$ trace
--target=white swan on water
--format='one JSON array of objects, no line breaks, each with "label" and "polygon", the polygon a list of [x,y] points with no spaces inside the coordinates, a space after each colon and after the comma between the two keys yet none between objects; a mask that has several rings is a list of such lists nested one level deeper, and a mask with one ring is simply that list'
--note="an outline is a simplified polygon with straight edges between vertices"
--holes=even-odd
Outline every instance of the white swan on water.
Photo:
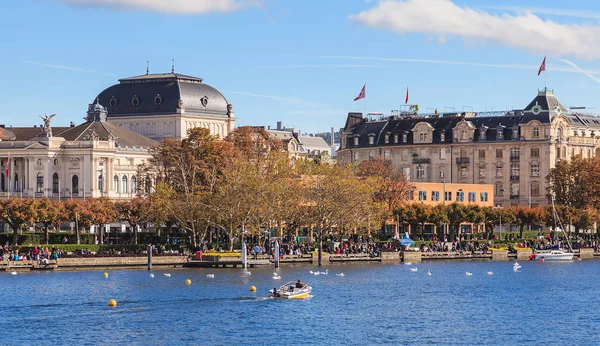
[{"label": "white swan on water", "polygon": [[473,274],[470,272],[469,272],[464,273],[468,276],[472,276]]},{"label": "white swan on water", "polygon": [[328,269],[324,272],[320,272],[320,275],[328,275]]},{"label": "white swan on water", "polygon": [[214,274],[206,274],[206,277],[209,278],[214,278]]},{"label": "white swan on water", "polygon": [[149,275],[150,278],[154,278],[155,275],[152,273],[150,274]]},{"label": "white swan on water", "polygon": [[169,277],[171,277],[171,274],[169,273],[164,273],[164,276]]},{"label": "white swan on water", "polygon": [[17,275],[17,272],[16,271],[12,271],[11,274],[12,275]]},{"label": "white swan on water", "polygon": [[309,270],[309,274],[313,274],[315,273],[311,270],[310,272]]},{"label": "white swan on water", "polygon": [[280,277],[277,273],[274,272],[272,276],[272,279],[275,280],[279,280],[281,279],[281,275]]},{"label": "white swan on water", "polygon": [[428,270],[427,274],[428,276],[432,276],[432,274],[430,270]]},{"label": "white swan on water", "polygon": [[493,275],[493,272],[492,271],[488,271],[487,274],[489,275]]},{"label": "white swan on water", "polygon": [[336,275],[336,276],[343,277],[346,275],[343,273],[339,273],[337,274]]},{"label": "white swan on water", "polygon": [[419,271],[418,270],[418,268],[414,267],[415,268],[410,268],[410,271],[415,272]]}]

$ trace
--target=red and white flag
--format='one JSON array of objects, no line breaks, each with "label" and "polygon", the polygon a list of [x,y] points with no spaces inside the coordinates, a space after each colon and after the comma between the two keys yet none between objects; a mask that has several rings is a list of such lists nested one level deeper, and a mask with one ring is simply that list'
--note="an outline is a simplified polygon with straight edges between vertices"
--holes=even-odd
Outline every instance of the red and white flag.
[{"label": "red and white flag", "polygon": [[544,72],[545,70],[546,56],[545,56],[542,62],[542,63],[539,68],[538,73],[537,75],[539,76],[543,70]]},{"label": "red and white flag", "polygon": [[405,104],[408,104],[409,96],[408,86],[406,90]]},{"label": "red and white flag", "polygon": [[366,83],[361,90],[359,94],[354,100],[355,101],[360,100],[358,99],[362,99],[366,97]]},{"label": "red and white flag", "polygon": [[6,163],[5,174],[6,172],[5,177],[8,178],[9,178],[9,174],[10,160],[10,153],[9,151],[7,161]]}]

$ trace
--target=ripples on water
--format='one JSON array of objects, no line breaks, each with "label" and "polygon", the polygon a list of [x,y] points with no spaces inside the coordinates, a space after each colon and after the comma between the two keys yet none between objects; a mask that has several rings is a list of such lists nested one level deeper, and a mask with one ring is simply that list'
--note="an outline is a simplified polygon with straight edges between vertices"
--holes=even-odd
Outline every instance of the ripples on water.
[{"label": "ripples on water", "polygon": [[[581,262],[559,263],[522,262],[521,272],[513,273],[511,262],[439,262],[415,264],[419,271],[412,272],[403,264],[338,265],[329,266],[329,275],[310,276],[311,266],[285,266],[277,270],[282,280],[271,280],[274,268],[252,268],[252,276],[244,277],[239,269],[176,269],[168,271],[172,277],[165,277],[162,270],[154,270],[155,277],[150,279],[148,271],[110,271],[107,279],[99,271],[23,273],[15,276],[2,273],[0,277],[0,308],[4,313],[0,339],[6,344],[115,344],[152,345],[201,343],[220,344],[269,344],[273,345],[310,344],[465,344],[513,345],[518,344],[597,344],[596,327],[600,318],[596,287],[600,284],[600,261],[590,260]],[[313,286],[313,298],[299,301],[274,300],[266,298],[269,289],[300,278]],[[109,299],[116,299],[119,305],[113,309],[106,305]],[[257,293],[249,292],[249,285],[257,286]],[[205,276],[214,272],[214,280]],[[189,277],[193,285],[184,284]],[[344,271],[345,277],[335,276]]]}]

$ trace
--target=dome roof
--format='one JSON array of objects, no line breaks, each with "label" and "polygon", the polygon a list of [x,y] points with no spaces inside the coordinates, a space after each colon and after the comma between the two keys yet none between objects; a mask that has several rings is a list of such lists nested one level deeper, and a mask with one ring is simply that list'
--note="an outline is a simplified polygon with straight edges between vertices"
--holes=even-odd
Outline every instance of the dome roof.
[{"label": "dome roof", "polygon": [[148,74],[119,80],[120,83],[107,88],[98,95],[99,104],[105,107],[108,113],[108,117],[144,115],[158,115],[182,113],[194,115],[201,115],[219,117],[228,117],[228,101],[218,90],[206,84],[202,83],[202,79],[175,73],[167,73],[165,74]]}]

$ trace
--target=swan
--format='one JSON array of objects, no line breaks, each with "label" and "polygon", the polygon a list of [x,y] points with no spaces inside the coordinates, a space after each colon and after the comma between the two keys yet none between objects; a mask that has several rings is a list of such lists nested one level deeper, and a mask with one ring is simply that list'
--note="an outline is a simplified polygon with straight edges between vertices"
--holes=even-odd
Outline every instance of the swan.
[{"label": "swan", "polygon": [[346,275],[343,273],[339,273],[337,274],[336,275],[336,276],[343,277]]},{"label": "swan", "polygon": [[328,269],[324,272],[320,272],[320,275],[328,275]]},{"label": "swan", "polygon": [[171,274],[169,273],[164,273],[164,276],[169,277],[171,277]]},{"label": "swan", "polygon": [[214,274],[206,274],[206,277],[209,278],[214,278]]},{"label": "swan", "polygon": [[17,272],[16,271],[12,271],[11,274],[12,275],[17,275]]},{"label": "swan", "polygon": [[514,266],[513,269],[514,272],[518,272],[518,269],[522,267],[519,266]]},{"label": "swan", "polygon": [[414,267],[415,268],[410,268],[410,271],[415,272],[419,271],[418,270],[418,268]]},{"label": "swan", "polygon": [[320,275],[320,272],[316,271],[312,274],[315,275]]},{"label": "swan", "polygon": [[464,273],[468,276],[472,276],[473,274],[469,272]]},{"label": "swan", "polygon": [[148,276],[151,278],[154,278],[155,275],[152,273]]},{"label": "swan", "polygon": [[428,270],[427,274],[428,276],[432,276],[432,274],[430,270]]},{"label": "swan", "polygon": [[311,270],[310,272],[309,270],[309,274],[313,274],[315,273]]},{"label": "swan", "polygon": [[281,278],[281,276],[273,276],[272,279],[275,280],[280,280]]},{"label": "swan", "polygon": [[493,272],[492,271],[488,271],[487,274],[489,275],[493,275]]}]

